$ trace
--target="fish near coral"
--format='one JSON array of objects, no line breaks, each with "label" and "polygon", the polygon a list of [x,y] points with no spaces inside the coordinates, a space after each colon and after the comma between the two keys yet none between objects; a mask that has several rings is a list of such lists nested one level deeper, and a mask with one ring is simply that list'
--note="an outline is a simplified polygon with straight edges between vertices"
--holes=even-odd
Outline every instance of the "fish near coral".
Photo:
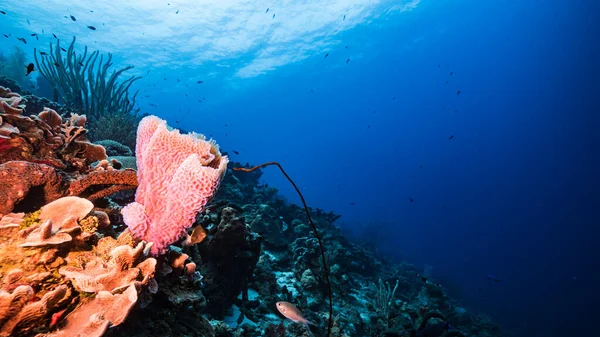
[{"label": "fish near coral", "polygon": [[25,66],[26,70],[26,76],[28,76],[31,72],[35,71],[34,66],[34,64],[32,63],[28,64],[30,65]]},{"label": "fish near coral", "polygon": [[306,328],[310,336],[313,336],[308,325],[312,325],[316,326],[316,324],[304,318],[302,314],[298,308],[292,304],[288,302],[281,301],[276,303],[276,307],[281,314],[288,319],[292,320],[294,322],[303,324]]}]

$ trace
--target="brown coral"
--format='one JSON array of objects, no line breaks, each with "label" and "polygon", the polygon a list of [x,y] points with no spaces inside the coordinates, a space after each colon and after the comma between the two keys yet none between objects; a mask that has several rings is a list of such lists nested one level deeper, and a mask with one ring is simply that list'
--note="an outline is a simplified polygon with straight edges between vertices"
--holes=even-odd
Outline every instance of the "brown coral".
[{"label": "brown coral", "polygon": [[91,200],[107,196],[120,190],[131,189],[137,186],[136,172],[132,170],[105,170],[93,171],[87,174],[80,174],[76,173],[68,174],[59,171],[48,165],[23,161],[12,161],[0,165],[0,205],[0,217],[12,211],[20,205],[20,210],[32,211],[47,203],[68,195],[84,197]]},{"label": "brown coral", "polygon": [[43,206],[39,215],[39,219],[43,221],[51,220],[54,225],[53,231],[56,231],[60,229],[65,229],[76,224],[77,221],[84,218],[94,207],[92,203],[88,200],[83,198],[72,196],[68,196],[53,201]]},{"label": "brown coral", "polygon": [[105,291],[101,291],[92,299],[77,308],[67,316],[64,326],[58,331],[46,336],[53,337],[67,337],[76,336],[97,337],[103,335],[109,325],[118,325],[124,322],[130,311],[137,301],[138,295],[134,285],[129,285],[125,291],[119,294],[115,294]]},{"label": "brown coral", "polygon": [[143,254],[144,243],[139,243],[135,248],[125,245],[116,247],[111,250],[111,257],[107,264],[99,257],[86,263],[86,265],[82,268],[70,266],[66,266],[59,269],[59,273],[71,281],[75,287],[81,291],[95,293],[102,291],[117,292],[127,287],[132,284],[147,284],[149,278],[153,276],[156,264],[156,259],[150,258],[138,263]]},{"label": "brown coral", "polygon": [[32,288],[28,286],[18,286],[13,293],[8,295],[0,291],[0,336],[4,336],[21,335],[34,329],[39,324],[47,319],[48,314],[54,310],[62,300],[70,296],[70,292],[66,285],[62,285],[47,293],[38,301],[28,303],[33,297],[34,292]]},{"label": "brown coral", "polygon": [[8,89],[0,87],[0,148],[3,152],[0,158],[0,163],[15,160],[24,160],[43,163],[63,170],[84,172],[88,171],[92,162],[99,160],[106,159],[106,152],[102,146],[93,144],[87,141],[86,136],[87,130],[84,128],[86,117],[74,114],[64,121],[56,111],[46,108],[37,115],[25,116],[21,115],[23,106],[19,105],[23,99],[17,94],[13,93]]},{"label": "brown coral", "polygon": [[25,243],[19,245],[19,247],[41,247],[48,246],[59,245],[63,243],[72,241],[71,235],[62,232],[54,233],[52,231],[52,220],[47,220],[38,228],[29,234],[27,238]]},{"label": "brown coral", "polygon": [[18,115],[22,113],[24,106],[20,104],[22,100],[21,96],[19,94],[11,92],[11,90],[7,88],[0,86],[0,111],[7,114]]},{"label": "brown coral", "polygon": [[[75,245],[76,240],[82,236],[95,234],[82,231],[79,222],[87,218],[106,215],[99,211],[93,211],[91,216],[85,217],[90,210],[91,202],[74,197],[67,197],[44,206],[39,212],[34,212],[36,221],[28,220],[31,225],[23,226],[25,219],[23,214],[10,214],[1,219],[3,225],[0,229],[0,336],[33,336],[40,333],[45,334],[57,328],[56,336],[72,336],[76,335],[101,336],[109,326],[122,323],[138,298],[138,290],[149,289],[156,292],[158,286],[153,277],[156,267],[156,259],[147,258],[151,245],[143,242],[133,245],[130,235],[125,234],[116,239],[107,236],[99,240],[96,250],[86,245]],[[60,249],[47,247],[60,243]],[[38,218],[45,219],[42,224],[37,223]],[[31,249],[31,247],[44,247],[44,249]],[[92,297],[83,293],[93,293]]]}]

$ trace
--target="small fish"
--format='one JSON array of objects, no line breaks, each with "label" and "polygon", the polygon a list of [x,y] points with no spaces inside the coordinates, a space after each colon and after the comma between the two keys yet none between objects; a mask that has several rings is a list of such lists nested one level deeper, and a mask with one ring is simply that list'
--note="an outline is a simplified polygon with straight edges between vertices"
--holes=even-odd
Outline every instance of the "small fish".
[{"label": "small fish", "polygon": [[348,49],[348,46],[345,46],[345,49]]},{"label": "small fish", "polygon": [[3,11],[0,11],[1,14],[6,15],[7,13]]},{"label": "small fish", "polygon": [[424,166],[425,165],[420,165],[419,169],[420,168],[421,170]]},{"label": "small fish", "polygon": [[177,78],[177,82],[180,82],[180,80],[181,79]]},{"label": "small fish", "polygon": [[270,12],[269,11],[269,8],[267,8],[265,12],[266,13]]},{"label": "small fish", "polygon": [[296,323],[300,323],[305,326],[310,336],[312,336],[312,332],[310,331],[309,324],[316,326],[316,324],[304,318],[300,310],[296,308],[292,303],[286,302],[281,301],[276,303],[276,306],[279,312],[285,317],[291,320]]},{"label": "small fish", "polygon": [[21,38],[17,37],[17,39],[25,44],[27,44],[27,43],[25,39],[26,38]]},{"label": "small fish", "polygon": [[408,199],[412,204],[414,201],[415,200],[411,197],[408,197]]},{"label": "small fish", "polygon": [[73,20],[71,21],[76,21],[76,18],[72,15],[70,15],[70,18]]},{"label": "small fish", "polygon": [[198,83],[196,84],[201,84],[205,82],[201,80],[200,80],[196,82]]},{"label": "small fish", "polygon": [[29,27],[30,25],[30,21],[28,20],[25,21],[28,23]]},{"label": "small fish", "polygon": [[426,277],[422,276],[421,279],[424,283],[427,283],[428,281]]},{"label": "small fish", "polygon": [[193,245],[201,242],[207,237],[207,233],[205,229],[200,225],[197,225],[193,230],[191,234],[186,239],[185,244],[189,246],[189,245]]},{"label": "small fish", "polygon": [[32,63],[28,64],[30,65],[25,66],[26,70],[26,76],[28,76],[31,72],[35,71],[34,66],[34,64]]},{"label": "small fish", "polygon": [[448,81],[445,81],[445,84],[448,84]]},{"label": "small fish", "polygon": [[85,65],[80,61],[80,62],[77,63],[82,67]]},{"label": "small fish", "polygon": [[346,64],[348,64],[350,60],[349,57],[346,61]]},{"label": "small fish", "polygon": [[458,90],[456,94],[456,95],[460,95],[461,91],[462,90]]},{"label": "small fish", "polygon": [[178,14],[179,12],[179,10],[177,10],[175,14]]},{"label": "small fish", "polygon": [[396,99],[395,95],[392,99],[393,100],[395,100]]},{"label": "small fish", "polygon": [[185,96],[188,97],[188,95],[189,94],[185,93]]},{"label": "small fish", "polygon": [[148,75],[150,71],[148,70],[146,75]]},{"label": "small fish", "polygon": [[95,30],[97,29],[93,26],[87,26],[88,29],[96,31]]},{"label": "small fish", "polygon": [[234,150],[232,152],[236,154],[237,155],[239,155],[239,152]]},{"label": "small fish", "polygon": [[164,78],[165,82],[167,80],[165,76]]},{"label": "small fish", "polygon": [[449,76],[452,76],[453,74],[453,72],[450,72]]},{"label": "small fish", "polygon": [[349,204],[354,206],[355,204],[355,202],[349,202]]},{"label": "small fish", "polygon": [[310,93],[314,93],[314,90],[313,89],[309,90],[312,92]]},{"label": "small fish", "polygon": [[343,16],[343,21],[345,21],[346,17],[346,15]]},{"label": "small fish", "polygon": [[327,58],[329,55],[327,52],[324,58]]},{"label": "small fish", "polygon": [[65,49],[61,47],[60,49],[64,52],[66,52],[66,49]]},{"label": "small fish", "polygon": [[32,33],[31,36],[36,36],[39,34],[35,33]]},{"label": "small fish", "polygon": [[454,137],[454,135],[451,135],[448,139],[448,140],[452,140]]},{"label": "small fish", "polygon": [[54,33],[52,34],[54,38],[58,38],[57,37]]},{"label": "small fish", "polygon": [[152,103],[151,103],[148,105],[155,107],[156,107],[158,106]]},{"label": "small fish", "polygon": [[60,64],[56,62],[52,63],[58,68],[60,68]]},{"label": "small fish", "polygon": [[7,38],[8,38],[12,35],[10,34],[6,35],[8,34],[2,34]]},{"label": "small fish", "polygon": [[368,125],[367,129],[370,129],[371,125]]},{"label": "small fish", "polygon": [[438,64],[437,67],[440,68],[440,64]]},{"label": "small fish", "polygon": [[272,18],[274,19],[275,18],[275,14],[273,14]]},{"label": "small fish", "polygon": [[92,10],[89,11],[92,13],[94,13],[94,11]]}]

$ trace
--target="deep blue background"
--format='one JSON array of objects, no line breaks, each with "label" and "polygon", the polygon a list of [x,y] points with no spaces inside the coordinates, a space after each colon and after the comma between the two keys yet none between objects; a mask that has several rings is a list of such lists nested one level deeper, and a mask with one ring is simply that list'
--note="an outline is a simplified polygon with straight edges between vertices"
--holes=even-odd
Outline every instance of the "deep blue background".
[{"label": "deep blue background", "polygon": [[[224,113],[219,122],[204,124],[225,148],[242,152],[233,158],[254,163],[278,159],[302,187],[310,204],[343,213],[340,226],[380,227],[379,251],[420,265],[433,265],[433,274],[469,307],[484,311],[518,336],[556,336],[597,335],[598,276],[600,205],[598,196],[600,166],[598,65],[599,59],[596,12],[592,1],[426,1],[409,14],[385,17],[341,36],[342,44],[325,60],[322,54],[259,79],[255,87],[219,107]],[[267,173],[264,180],[281,188],[291,201],[298,200],[276,170]],[[504,281],[491,284],[485,277],[491,272]]]}]

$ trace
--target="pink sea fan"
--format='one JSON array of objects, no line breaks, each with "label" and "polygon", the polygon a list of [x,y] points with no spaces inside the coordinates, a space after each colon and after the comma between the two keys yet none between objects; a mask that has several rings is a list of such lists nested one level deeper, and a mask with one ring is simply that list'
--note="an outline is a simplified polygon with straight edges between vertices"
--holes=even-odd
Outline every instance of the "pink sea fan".
[{"label": "pink sea fan", "polygon": [[154,243],[151,251],[154,255],[163,253],[169,245],[179,239],[193,223],[196,215],[206,204],[214,194],[226,170],[228,158],[221,155],[217,145],[213,140],[207,141],[204,136],[194,133],[181,135],[179,130],[170,130],[165,121],[155,116],[147,116],[140,122],[137,133],[136,155],[138,172],[138,186],[136,194],[136,201],[123,208],[122,213],[126,224],[136,237]]}]

